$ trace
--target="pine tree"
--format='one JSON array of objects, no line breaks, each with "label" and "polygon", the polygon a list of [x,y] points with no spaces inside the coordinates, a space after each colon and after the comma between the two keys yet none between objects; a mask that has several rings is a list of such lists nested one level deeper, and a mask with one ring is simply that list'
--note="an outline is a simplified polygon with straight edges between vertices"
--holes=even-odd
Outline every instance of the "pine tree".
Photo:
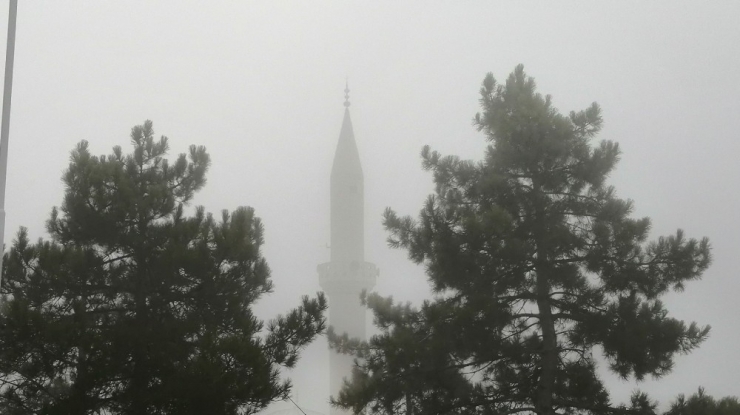
[{"label": "pine tree", "polygon": [[46,227],[52,239],[30,244],[26,231],[21,229],[3,264],[2,309],[0,313],[0,414],[19,414],[250,414],[289,394],[291,383],[280,379],[280,367],[293,367],[302,348],[324,329],[325,298],[303,298],[301,306],[265,324],[251,310],[255,301],[272,290],[269,268],[260,251],[263,240],[263,226],[250,207],[223,212],[218,220],[198,206],[192,215],[185,214],[186,205],[203,185],[210,160],[204,147],[191,146],[188,155],[181,154],[171,165],[166,158],[168,138],[155,139],[150,120],[131,130],[132,153],[125,156],[117,146],[109,156],[92,156],[85,140],[72,151],[70,165],[63,178],[67,189],[60,209],[54,208]]},{"label": "pine tree", "polygon": [[698,391],[687,399],[684,395],[680,395],[671,405],[670,410],[664,415],[740,415],[740,402],[737,397],[725,397],[718,400],[706,394],[702,387]]},{"label": "pine tree", "polygon": [[709,328],[672,319],[660,299],[669,290],[681,290],[687,281],[698,279],[711,262],[709,241],[689,239],[682,232],[647,243],[651,220],[631,218],[632,201],[620,199],[605,181],[619,159],[619,145],[605,140],[594,146],[590,143],[603,124],[598,105],[564,116],[553,107],[551,97],[537,94],[534,80],[519,65],[503,85],[489,73],[480,89],[482,112],[473,119],[479,131],[485,132],[489,145],[481,162],[472,162],[422,149],[423,167],[433,172],[436,192],[428,198],[417,220],[387,210],[384,219],[391,247],[407,249],[410,260],[424,265],[435,296],[416,309],[373,294],[365,299],[381,332],[364,344],[333,335],[333,347],[360,357],[351,380],[334,400],[338,406],[372,414],[505,414],[518,413],[555,414],[650,413],[656,406],[643,394],[636,394],[628,406],[615,406],[596,370],[600,350],[611,370],[624,378],[662,377],[672,369],[674,355],[694,350],[708,335]]}]

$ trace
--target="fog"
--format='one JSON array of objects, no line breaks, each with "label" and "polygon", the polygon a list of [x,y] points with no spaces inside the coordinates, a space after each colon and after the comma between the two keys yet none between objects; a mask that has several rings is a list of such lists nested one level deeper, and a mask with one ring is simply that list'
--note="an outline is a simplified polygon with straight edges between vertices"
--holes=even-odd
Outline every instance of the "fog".
[{"label": "fog", "polygon": [[[298,304],[300,295],[320,291],[316,266],[329,260],[329,174],[342,120],[345,80],[349,83],[352,119],[365,177],[365,257],[380,268],[376,292],[417,304],[430,293],[422,267],[409,263],[404,252],[387,248],[380,215],[388,205],[401,214],[416,214],[433,188],[431,176],[420,168],[419,152],[426,143],[442,153],[480,160],[486,142],[470,123],[478,108],[478,89],[487,71],[502,81],[520,62],[562,112],[583,109],[595,100],[602,106],[605,126],[598,138],[619,141],[624,156],[610,180],[620,196],[635,201],[635,216],[651,216],[653,238],[683,228],[690,237],[710,237],[715,261],[702,280],[688,284],[685,292],[667,297],[667,307],[675,317],[712,325],[711,337],[697,352],[678,358],[673,372],[660,381],[648,380],[639,384],[609,376],[608,385],[617,403],[639,387],[665,404],[679,393],[692,393],[701,385],[713,396],[738,395],[740,290],[736,262],[740,253],[740,199],[738,195],[740,136],[740,3],[734,2],[478,2],[253,2],[139,1],[103,2],[91,1],[24,1],[19,5],[6,200],[6,245],[11,242],[20,226],[28,227],[32,239],[45,236],[44,224],[53,206],[61,204],[63,188],[60,178],[76,142],[88,140],[94,153],[106,155],[115,144],[128,148],[130,128],[150,118],[157,134],[169,136],[172,157],[193,144],[206,145],[213,160],[206,186],[192,202],[214,212],[249,204],[263,220],[266,232],[264,254],[271,267],[276,291],[258,304],[259,315],[269,318]],[[327,344],[323,338],[310,346],[293,372],[295,400],[306,409],[328,412]],[[7,5],[1,5],[0,21],[7,22]]]}]

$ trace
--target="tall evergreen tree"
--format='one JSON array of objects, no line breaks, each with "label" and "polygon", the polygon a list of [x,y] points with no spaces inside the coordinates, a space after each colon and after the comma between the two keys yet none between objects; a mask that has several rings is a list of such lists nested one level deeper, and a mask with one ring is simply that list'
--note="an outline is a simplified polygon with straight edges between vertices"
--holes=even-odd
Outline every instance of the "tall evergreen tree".
[{"label": "tall evergreen tree", "polygon": [[171,165],[165,157],[168,149],[167,137],[155,140],[150,120],[131,130],[133,153],[125,156],[119,146],[109,156],[92,156],[85,140],[72,152],[70,165],[63,177],[67,189],[60,209],[54,208],[46,227],[52,240],[30,243],[25,230],[21,229],[3,264],[3,303],[0,312],[0,414],[131,414],[250,414],[289,394],[291,383],[280,379],[280,367],[293,367],[302,348],[324,329],[325,297],[304,298],[301,305],[266,325],[252,313],[253,302],[272,290],[269,268],[261,253],[263,226],[251,208],[239,208],[216,219],[199,206],[192,215],[185,214],[185,206],[203,185],[210,160],[204,147],[191,146],[188,155],[182,154]]},{"label": "tall evergreen tree", "polygon": [[428,198],[417,220],[386,210],[384,222],[391,246],[406,249],[411,260],[424,265],[435,296],[417,309],[374,295],[366,298],[381,332],[363,344],[333,335],[334,348],[361,357],[352,378],[335,400],[336,405],[375,414],[595,414],[624,412],[649,413],[656,407],[644,394],[636,394],[628,406],[614,406],[596,370],[598,350],[602,351],[609,368],[623,378],[661,377],[672,369],[674,355],[694,350],[707,336],[710,329],[672,319],[659,298],[670,290],[682,290],[686,281],[698,279],[711,262],[709,241],[687,238],[682,231],[647,244],[651,220],[631,218],[632,201],[620,199],[605,181],[619,159],[619,145],[605,140],[593,147],[590,142],[603,125],[598,105],[564,116],[554,108],[550,97],[537,94],[534,81],[519,65],[503,85],[490,74],[483,81],[480,100],[482,111],[473,121],[490,143],[481,162],[472,162],[422,149],[423,167],[433,172],[437,192]]},{"label": "tall evergreen tree", "polygon": [[740,402],[737,397],[725,397],[720,399],[716,399],[711,396],[706,394],[704,388],[699,388],[699,390],[688,398],[681,394],[671,405],[671,409],[664,414],[667,415],[740,415]]}]

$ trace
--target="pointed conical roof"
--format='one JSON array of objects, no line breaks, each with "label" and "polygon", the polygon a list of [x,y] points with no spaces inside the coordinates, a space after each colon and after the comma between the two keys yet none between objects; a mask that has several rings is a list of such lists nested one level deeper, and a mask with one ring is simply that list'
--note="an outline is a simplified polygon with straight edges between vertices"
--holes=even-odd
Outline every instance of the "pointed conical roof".
[{"label": "pointed conical roof", "polygon": [[362,169],[359,154],[354,135],[349,109],[349,89],[345,88],[345,100],[344,104],[345,108],[344,116],[332,168],[332,178],[335,179],[340,177],[345,178],[357,178],[362,179]]}]

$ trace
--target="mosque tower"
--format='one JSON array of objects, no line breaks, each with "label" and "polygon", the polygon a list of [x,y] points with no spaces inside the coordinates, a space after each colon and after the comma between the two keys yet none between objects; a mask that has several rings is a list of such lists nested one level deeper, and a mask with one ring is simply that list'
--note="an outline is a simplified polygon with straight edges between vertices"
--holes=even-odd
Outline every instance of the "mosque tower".
[{"label": "mosque tower", "polygon": [[[349,89],[345,88],[344,116],[331,172],[330,197],[330,225],[331,229],[330,252],[330,262],[318,265],[319,281],[328,298],[329,310],[329,323],[339,335],[346,333],[352,338],[365,339],[366,309],[360,304],[360,295],[363,290],[370,290],[375,284],[378,273],[377,267],[364,259],[364,182],[359,154],[355,140],[349,110]],[[353,362],[353,357],[330,351],[330,391],[332,396],[337,396],[345,377],[349,378]],[[339,415],[347,413],[332,407],[330,415]]]}]

